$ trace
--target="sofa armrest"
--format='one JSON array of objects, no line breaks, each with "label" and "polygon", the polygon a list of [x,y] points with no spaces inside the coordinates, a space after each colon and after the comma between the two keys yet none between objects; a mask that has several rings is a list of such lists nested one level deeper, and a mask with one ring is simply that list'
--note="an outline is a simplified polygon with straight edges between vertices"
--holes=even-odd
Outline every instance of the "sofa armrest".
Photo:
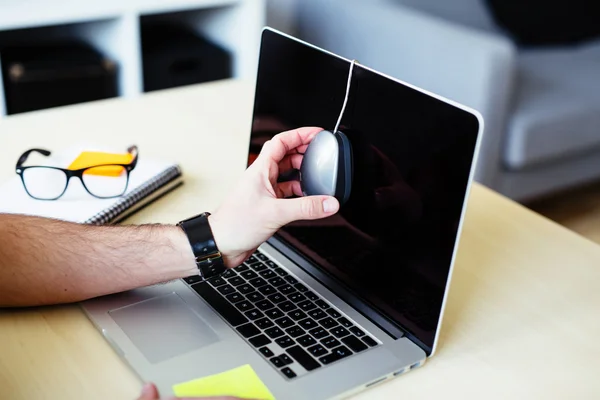
[{"label": "sofa armrest", "polygon": [[485,122],[485,127],[476,175],[478,181],[493,188],[502,165],[501,156],[505,123],[513,88],[516,50],[510,41],[503,36],[476,30],[434,17],[402,5],[392,0],[372,0],[368,2],[361,0],[301,0],[299,8],[299,22],[300,36],[305,40],[349,59],[356,59],[363,64],[401,80],[475,109],[481,113]]}]

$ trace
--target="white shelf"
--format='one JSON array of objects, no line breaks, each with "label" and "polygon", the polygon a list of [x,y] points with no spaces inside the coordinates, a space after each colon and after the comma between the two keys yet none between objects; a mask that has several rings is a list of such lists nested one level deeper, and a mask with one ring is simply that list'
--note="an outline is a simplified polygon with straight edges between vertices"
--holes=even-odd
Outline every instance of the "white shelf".
[{"label": "white shelf", "polygon": [[[118,64],[118,96],[131,97],[141,94],[143,90],[143,72],[140,35],[140,24],[152,20],[161,20],[179,23],[206,37],[225,48],[232,56],[234,78],[254,79],[258,53],[261,30],[265,24],[266,0],[39,0],[2,0],[0,7],[0,45],[68,38],[81,38]],[[0,118],[6,114],[3,85],[0,79]]]}]

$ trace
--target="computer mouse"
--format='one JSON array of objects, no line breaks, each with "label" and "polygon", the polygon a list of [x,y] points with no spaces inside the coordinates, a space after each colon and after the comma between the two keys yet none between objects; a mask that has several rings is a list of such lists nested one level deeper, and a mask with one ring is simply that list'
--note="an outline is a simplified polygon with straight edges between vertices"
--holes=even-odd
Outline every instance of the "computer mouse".
[{"label": "computer mouse", "polygon": [[307,147],[302,160],[300,171],[300,183],[304,196],[317,195],[335,196],[341,205],[347,201],[351,194],[353,173],[353,160],[351,143],[346,135],[340,131],[333,133],[324,129],[316,135]]}]

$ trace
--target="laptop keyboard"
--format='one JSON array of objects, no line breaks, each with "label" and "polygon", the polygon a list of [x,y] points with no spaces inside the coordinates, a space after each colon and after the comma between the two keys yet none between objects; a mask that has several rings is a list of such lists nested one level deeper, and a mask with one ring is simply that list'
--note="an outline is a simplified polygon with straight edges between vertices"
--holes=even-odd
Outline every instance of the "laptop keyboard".
[{"label": "laptop keyboard", "polygon": [[243,264],[233,269],[227,270],[222,276],[203,282],[198,282],[199,278],[194,276],[183,279],[235,329],[240,336],[286,378],[293,379],[366,350],[379,344],[373,337],[360,328],[347,316],[324,299],[312,291],[299,279],[267,257],[264,253],[257,251]]}]

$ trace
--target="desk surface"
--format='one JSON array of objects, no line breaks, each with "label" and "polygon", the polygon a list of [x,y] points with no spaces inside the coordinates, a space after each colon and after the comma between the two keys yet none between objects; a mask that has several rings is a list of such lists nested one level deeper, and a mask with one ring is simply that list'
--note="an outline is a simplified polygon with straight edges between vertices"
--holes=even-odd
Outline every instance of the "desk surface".
[{"label": "desk surface", "polygon": [[[572,397],[591,398],[600,395],[600,247],[479,185],[475,185],[472,192],[437,354],[422,368],[358,395],[355,399],[424,398],[446,397],[491,398],[530,397],[543,399]],[[19,153],[32,146],[61,148],[82,135],[96,138],[99,143],[138,144],[141,157],[161,156],[180,161],[186,176],[186,184],[130,218],[127,223],[162,222],[171,223],[200,210],[216,205],[243,171],[252,109],[252,87],[238,82],[221,82],[154,93],[135,100],[111,100],[12,117],[0,121],[0,181],[10,177]],[[140,381],[117,356],[76,305],[20,310],[0,311],[0,398],[21,399],[134,399],[140,387]]]}]

